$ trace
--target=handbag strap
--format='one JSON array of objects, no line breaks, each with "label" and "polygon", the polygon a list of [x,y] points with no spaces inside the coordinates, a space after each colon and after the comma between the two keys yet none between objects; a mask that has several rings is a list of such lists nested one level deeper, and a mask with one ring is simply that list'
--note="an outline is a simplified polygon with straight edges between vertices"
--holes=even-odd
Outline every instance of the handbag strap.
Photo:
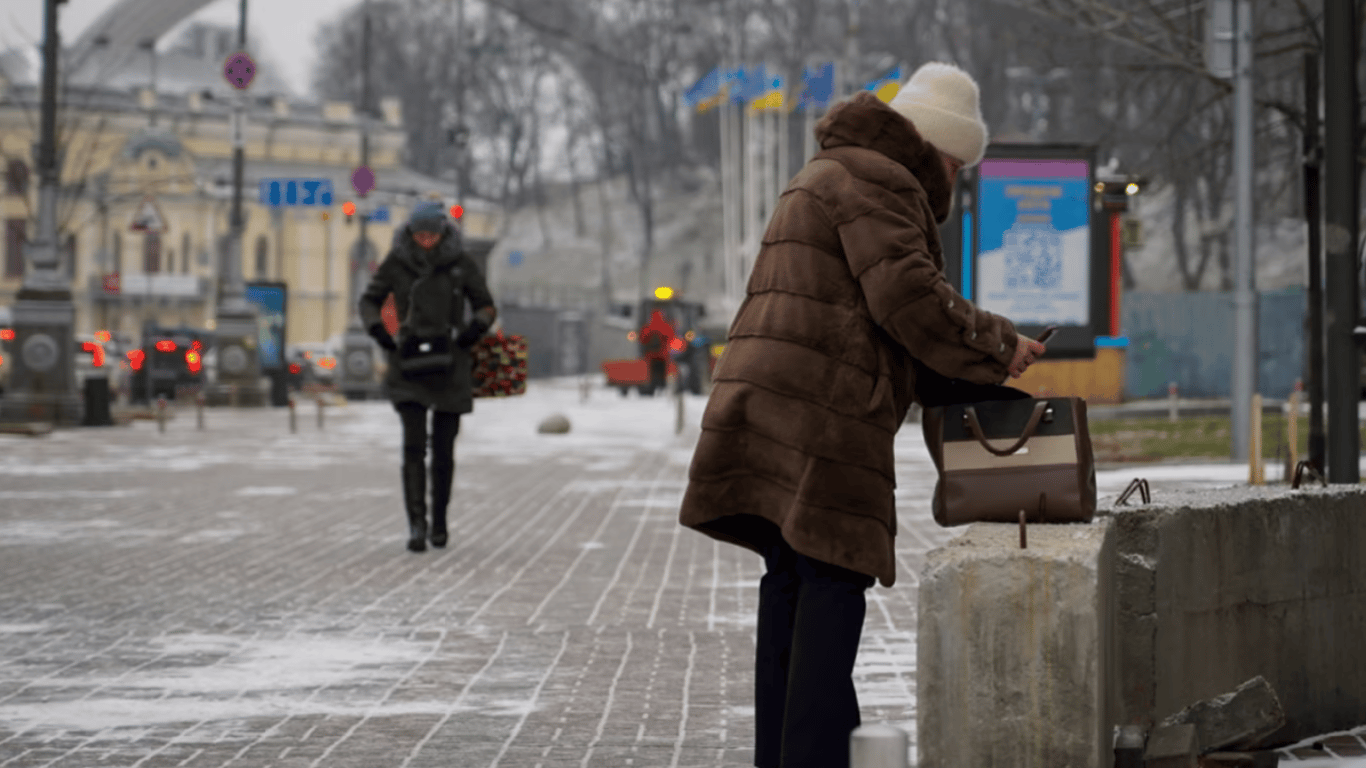
[{"label": "handbag strap", "polygon": [[965,406],[965,412],[970,430],[973,436],[988,452],[1001,457],[1012,455],[1033,436],[1049,404],[1047,400],[1039,400],[1035,406],[1021,436],[1007,449],[997,449],[989,444],[981,428],[974,406],[970,405]]}]

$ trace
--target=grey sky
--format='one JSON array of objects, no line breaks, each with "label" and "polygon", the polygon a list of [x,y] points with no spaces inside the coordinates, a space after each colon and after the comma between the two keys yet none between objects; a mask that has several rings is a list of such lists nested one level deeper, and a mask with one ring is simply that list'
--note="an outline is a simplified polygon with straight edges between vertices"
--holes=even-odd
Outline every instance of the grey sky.
[{"label": "grey sky", "polygon": [[[249,49],[257,52],[263,47],[268,58],[282,68],[284,78],[299,95],[307,95],[314,52],[313,39],[320,22],[338,17],[358,0],[248,0],[248,20],[252,33],[260,33],[265,40],[250,40]],[[0,49],[41,43],[44,0],[0,0]],[[59,8],[60,30],[63,40],[72,41],[116,0],[71,0]],[[217,0],[189,18],[236,25],[238,16],[239,0]],[[167,44],[177,31],[173,30],[161,42]]]}]

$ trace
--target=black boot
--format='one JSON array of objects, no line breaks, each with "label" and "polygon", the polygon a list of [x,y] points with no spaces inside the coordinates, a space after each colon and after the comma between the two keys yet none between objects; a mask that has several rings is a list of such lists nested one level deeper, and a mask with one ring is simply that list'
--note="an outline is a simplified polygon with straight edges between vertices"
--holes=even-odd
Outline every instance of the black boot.
[{"label": "black boot", "polygon": [[445,548],[448,539],[446,515],[451,493],[454,471],[454,461],[447,465],[433,459],[431,470],[431,526],[430,541],[434,547]]},{"label": "black boot", "polygon": [[425,467],[420,463],[405,463],[402,469],[404,497],[410,533],[407,547],[410,551],[417,552],[425,551],[427,534],[425,488]]}]

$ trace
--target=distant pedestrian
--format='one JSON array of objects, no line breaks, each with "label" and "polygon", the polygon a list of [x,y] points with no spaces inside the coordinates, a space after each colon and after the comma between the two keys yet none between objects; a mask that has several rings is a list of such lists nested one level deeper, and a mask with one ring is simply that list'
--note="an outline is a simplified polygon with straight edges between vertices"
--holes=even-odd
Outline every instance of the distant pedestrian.
[{"label": "distant pedestrian", "polygon": [[677,332],[661,311],[656,310],[652,313],[650,321],[641,331],[641,339],[649,377],[651,394],[665,389],[667,381],[667,373],[671,347]]},{"label": "distant pedestrian", "polygon": [[[407,224],[395,233],[392,248],[371,279],[360,300],[360,313],[369,333],[387,353],[388,366],[383,389],[401,418],[403,433],[402,478],[405,509],[409,525],[408,550],[424,552],[428,535],[424,461],[428,442],[428,410],[431,414],[430,445],[431,514],[430,541],[434,547],[445,547],[448,535],[446,516],[454,477],[454,445],[462,415],[473,410],[470,348],[485,334],[498,316],[484,277],[477,263],[463,250],[460,232],[447,219],[439,203],[425,202],[415,207]],[[400,323],[397,340],[391,336],[381,320],[381,307],[392,292]],[[464,319],[467,298],[475,312],[468,326]]]},{"label": "distant pedestrian", "polygon": [[949,378],[994,385],[1023,372],[1044,347],[1016,333],[1012,322],[976,308],[948,284],[937,226],[948,217],[956,173],[981,161],[988,140],[975,81],[956,66],[931,62],[918,70],[889,105],[867,91],[833,107],[814,129],[821,149],[790,183],[775,209],[714,379],[680,512],[681,524],[763,555],[766,566],[759,593],[755,701],[756,735],[755,765],[761,768],[848,768],[850,733],[862,722],[852,676],[866,610],[865,591],[877,580],[889,588],[895,581],[894,437],[917,395],[916,363]]}]

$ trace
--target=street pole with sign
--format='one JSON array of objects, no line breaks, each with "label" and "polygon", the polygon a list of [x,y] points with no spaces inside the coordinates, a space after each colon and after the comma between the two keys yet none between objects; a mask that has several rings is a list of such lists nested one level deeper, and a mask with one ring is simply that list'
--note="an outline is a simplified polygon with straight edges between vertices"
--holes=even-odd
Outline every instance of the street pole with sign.
[{"label": "street pole with sign", "polygon": [[360,196],[359,217],[359,239],[351,248],[351,287],[348,314],[351,319],[344,337],[339,379],[343,396],[355,399],[365,399],[378,393],[374,373],[374,358],[376,346],[363,327],[359,313],[359,298],[369,277],[369,268],[375,254],[374,246],[368,240],[368,220],[372,212],[365,199],[375,182],[373,171],[368,167],[369,155],[369,109],[370,93],[369,70],[371,23],[368,0],[362,4],[361,73],[361,90],[357,118],[360,124],[360,165],[352,175],[353,187]]},{"label": "street pole with sign", "polygon": [[45,7],[40,135],[36,160],[40,176],[37,237],[26,245],[27,268],[13,308],[14,368],[6,395],[0,402],[0,421],[41,421],[64,425],[80,424],[82,415],[75,387],[74,356],[74,309],[69,282],[59,264],[56,225],[59,167],[56,143],[56,122],[59,40],[57,7],[63,0],[46,0]]},{"label": "street pole with sign", "polygon": [[242,203],[245,156],[245,91],[255,74],[255,67],[246,55],[247,0],[240,0],[239,10],[238,51],[229,61],[225,76],[236,91],[232,111],[233,186],[228,249],[220,266],[218,307],[214,327],[217,364],[217,385],[211,392],[214,404],[235,403],[245,406],[259,406],[265,403],[265,391],[261,384],[261,372],[257,346],[258,320],[256,308],[246,301],[242,257],[245,220]]}]

